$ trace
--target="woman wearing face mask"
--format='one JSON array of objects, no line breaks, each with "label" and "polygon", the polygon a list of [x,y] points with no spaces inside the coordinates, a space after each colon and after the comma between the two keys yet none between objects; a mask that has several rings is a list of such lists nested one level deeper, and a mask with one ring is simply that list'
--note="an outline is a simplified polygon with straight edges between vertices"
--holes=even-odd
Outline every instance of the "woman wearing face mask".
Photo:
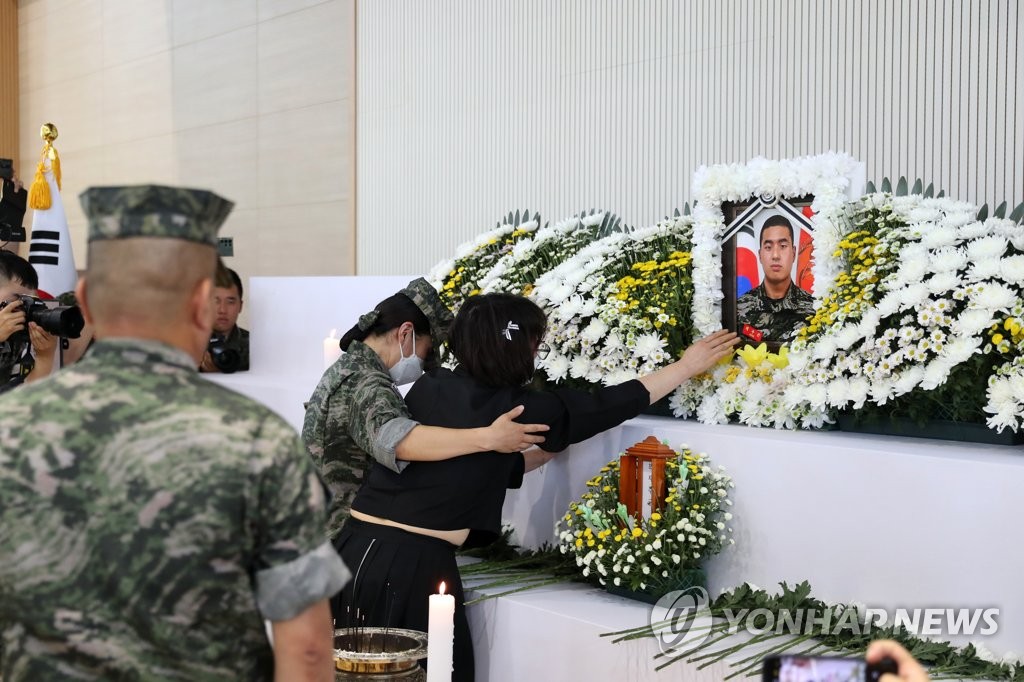
[{"label": "woman wearing face mask", "polygon": [[375,461],[398,476],[409,462],[440,460],[485,450],[516,454],[543,440],[544,425],[514,423],[523,408],[515,406],[481,428],[453,429],[424,426],[413,420],[396,386],[415,381],[423,372],[424,363],[434,359],[434,349],[444,341],[452,316],[429,283],[421,277],[359,318],[359,323],[345,334],[339,344],[345,352],[324,374],[307,405],[302,436],[332,496],[329,512],[329,533],[334,539],[348,515],[350,503],[363,481],[365,473]]},{"label": "woman wearing face mask", "polygon": [[451,327],[448,344],[459,363],[455,370],[433,369],[417,381],[406,397],[413,418],[438,427],[467,428],[482,426],[515,405],[524,405],[523,420],[549,425],[542,447],[513,456],[485,451],[456,459],[412,462],[401,475],[375,464],[353,502],[351,514],[336,543],[341,556],[356,574],[339,596],[340,610],[365,615],[365,625],[428,629],[428,596],[436,592],[442,580],[456,599],[454,680],[473,680],[473,653],[455,555],[456,548],[482,546],[498,537],[506,488],[519,488],[525,473],[549,460],[552,454],[622,423],[724,357],[738,342],[736,335],[722,330],[694,343],[677,362],[635,380],[589,392],[568,389],[536,390],[525,387],[533,376],[535,359],[547,350],[542,341],[546,326],[545,313],[529,299],[507,294],[487,294],[467,299]]}]

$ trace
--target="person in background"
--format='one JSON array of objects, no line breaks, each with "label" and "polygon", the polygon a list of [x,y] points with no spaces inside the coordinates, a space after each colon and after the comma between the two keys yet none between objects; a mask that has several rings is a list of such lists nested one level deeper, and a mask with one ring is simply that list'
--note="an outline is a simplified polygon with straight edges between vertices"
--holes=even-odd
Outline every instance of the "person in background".
[{"label": "person in background", "polygon": [[58,338],[46,332],[34,322],[30,322],[26,331],[23,304],[18,296],[37,296],[38,276],[33,266],[25,259],[10,251],[0,250],[0,323],[0,368],[4,374],[0,378],[0,384],[7,386],[33,382],[50,375],[54,368]]},{"label": "person in background", "polygon": [[[75,289],[83,314],[95,329],[96,343],[83,359],[46,380],[0,397],[0,642],[4,642],[0,670],[4,682],[47,680],[260,680],[327,682],[334,679],[332,628],[328,600],[351,576],[326,536],[325,493],[300,439],[281,417],[244,396],[201,378],[195,370],[210,339],[217,233],[233,204],[210,192],[157,186],[88,188],[80,197],[88,225],[88,270]],[[271,621],[273,648],[263,621]]]},{"label": "person in background", "polygon": [[639,379],[587,392],[569,389],[537,390],[529,388],[537,358],[549,351],[543,343],[547,322],[544,312],[528,298],[507,294],[486,294],[467,298],[450,328],[449,347],[459,364],[454,371],[442,368],[430,371],[416,382],[405,398],[411,415],[423,425],[456,429],[484,426],[514,406],[523,406],[522,420],[550,426],[540,447],[513,456],[482,449],[472,455],[439,461],[413,461],[400,473],[375,463],[352,503],[351,514],[335,543],[345,561],[360,567],[354,580],[339,596],[335,613],[368,613],[366,625],[427,630],[429,597],[443,581],[455,598],[454,680],[473,680],[474,660],[455,550],[460,547],[479,547],[496,540],[501,530],[501,512],[507,488],[520,488],[524,474],[548,461],[553,454],[624,422],[727,355],[739,340],[735,334],[721,330],[691,345],[679,360]]},{"label": "person in background", "polygon": [[240,278],[235,271],[227,267],[219,260],[214,283],[213,298],[215,316],[213,324],[213,332],[206,352],[200,365],[200,372],[210,373],[242,371],[249,371],[249,331],[236,325],[243,305],[243,286]]},{"label": "person in background", "polygon": [[364,315],[339,341],[345,353],[325,372],[308,403],[301,435],[331,492],[329,532],[334,539],[349,515],[349,505],[374,460],[397,474],[413,460],[441,460],[483,450],[516,453],[542,441],[547,426],[514,422],[523,409],[514,406],[487,425],[471,429],[448,429],[423,426],[410,418],[409,412],[395,385],[409,384],[422,374],[425,362],[434,362],[436,349],[445,340],[452,317],[435,290],[426,280],[420,277]]}]

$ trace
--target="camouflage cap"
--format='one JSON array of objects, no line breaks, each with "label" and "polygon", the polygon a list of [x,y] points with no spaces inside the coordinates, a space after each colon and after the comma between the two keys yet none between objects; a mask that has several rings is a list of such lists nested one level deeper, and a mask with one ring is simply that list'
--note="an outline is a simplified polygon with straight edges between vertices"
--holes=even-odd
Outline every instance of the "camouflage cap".
[{"label": "camouflage cap", "polygon": [[447,340],[448,332],[454,316],[442,301],[436,289],[423,278],[418,278],[410,282],[405,288],[397,292],[410,298],[413,302],[424,314],[430,323],[432,342],[435,352],[440,349],[441,344]]},{"label": "camouflage cap", "polygon": [[172,238],[217,246],[217,232],[233,207],[233,203],[209,191],[203,190],[151,185],[92,187],[85,190],[79,198],[89,224],[88,241],[139,237]]}]

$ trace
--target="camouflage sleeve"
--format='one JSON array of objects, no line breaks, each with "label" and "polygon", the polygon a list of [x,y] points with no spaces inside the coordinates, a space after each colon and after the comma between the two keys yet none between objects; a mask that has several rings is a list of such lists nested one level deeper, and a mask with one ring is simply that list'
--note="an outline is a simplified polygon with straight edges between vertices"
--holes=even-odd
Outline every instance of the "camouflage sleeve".
[{"label": "camouflage sleeve", "polygon": [[338,592],[350,578],[350,574],[328,539],[324,490],[303,445],[288,426],[277,418],[268,418],[263,424],[255,442],[253,498],[249,507],[256,539],[255,556],[256,602],[263,616],[272,621],[287,620],[296,616],[312,604]]},{"label": "camouflage sleeve", "polygon": [[352,393],[352,404],[349,409],[349,433],[358,446],[373,457],[377,462],[399,474],[408,463],[397,461],[396,447],[419,423],[411,419],[405,402],[392,384],[376,374],[368,374],[359,377]]}]

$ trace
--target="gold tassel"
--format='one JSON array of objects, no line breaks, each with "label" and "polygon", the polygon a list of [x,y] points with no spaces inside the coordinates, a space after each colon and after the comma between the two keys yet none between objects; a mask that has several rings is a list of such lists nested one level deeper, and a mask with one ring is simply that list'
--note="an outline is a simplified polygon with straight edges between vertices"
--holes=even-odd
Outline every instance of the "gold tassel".
[{"label": "gold tassel", "polygon": [[59,156],[55,147],[49,146],[49,154],[51,161],[51,169],[54,175],[58,190],[62,190],[61,169]]},{"label": "gold tassel", "polygon": [[49,186],[45,178],[44,171],[44,164],[41,160],[37,166],[37,170],[28,195],[28,203],[30,208],[38,210],[46,210],[51,208],[52,200]]},{"label": "gold tassel", "polygon": [[44,145],[34,179],[29,191],[28,204],[32,209],[41,210],[46,210],[52,207],[52,199],[50,189],[45,177],[45,163],[49,158],[50,164],[50,169],[53,173],[59,191],[61,187],[61,173],[59,157],[52,143],[59,136],[55,125],[51,123],[44,123],[40,130],[40,137],[44,140]]}]

